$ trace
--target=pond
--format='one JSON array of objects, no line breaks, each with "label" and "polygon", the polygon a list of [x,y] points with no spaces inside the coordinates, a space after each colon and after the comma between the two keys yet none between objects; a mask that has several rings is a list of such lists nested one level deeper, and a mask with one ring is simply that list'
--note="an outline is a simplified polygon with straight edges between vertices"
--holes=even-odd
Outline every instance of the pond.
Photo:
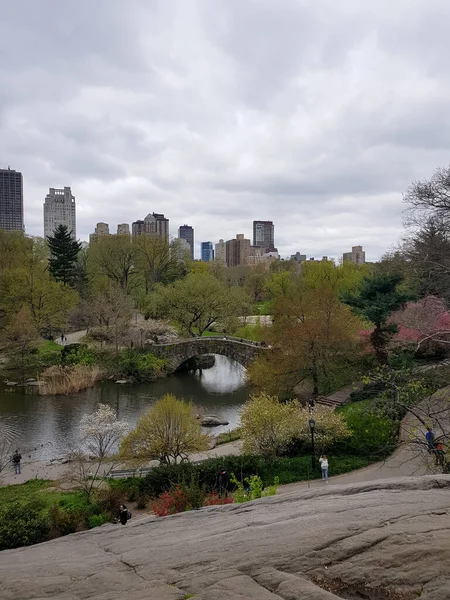
[{"label": "pond", "polygon": [[132,427],[141,414],[150,408],[156,400],[168,392],[192,401],[197,412],[217,415],[229,421],[229,425],[210,429],[211,432],[218,433],[232,429],[239,424],[239,411],[249,394],[249,389],[245,381],[246,371],[240,364],[223,356],[215,355],[215,367],[194,374],[181,372],[149,384],[118,385],[112,382],[103,382],[95,387],[70,396],[41,396],[31,395],[7,387],[0,383],[0,422],[15,434],[16,444],[22,453],[33,460],[47,460],[64,456],[69,448],[76,442],[79,431],[80,420],[83,415],[92,413],[100,402],[114,407],[118,418],[127,421]]}]

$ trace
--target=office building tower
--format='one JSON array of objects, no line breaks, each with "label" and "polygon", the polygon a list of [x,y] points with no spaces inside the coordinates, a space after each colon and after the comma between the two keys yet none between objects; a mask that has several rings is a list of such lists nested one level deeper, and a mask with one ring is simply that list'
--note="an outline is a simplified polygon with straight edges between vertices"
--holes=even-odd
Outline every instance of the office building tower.
[{"label": "office building tower", "polygon": [[123,224],[118,224],[117,229],[117,235],[130,235],[130,228],[128,223],[121,223]]},{"label": "office building tower", "polygon": [[135,236],[144,235],[147,233],[146,228],[146,224],[144,220],[136,220],[138,221],[132,223],[132,236]]},{"label": "office building tower", "polygon": [[96,226],[93,234],[90,234],[89,240],[91,244],[92,243],[94,242],[100,237],[109,236],[109,226],[107,223],[99,222]]},{"label": "office building tower", "polygon": [[107,223],[99,222],[96,226],[94,234],[100,236],[105,236],[109,235],[109,226]]},{"label": "office building tower", "polygon": [[205,262],[209,262],[214,260],[214,250],[212,242],[208,241],[209,242],[202,242],[201,245],[201,260]]},{"label": "office building tower", "polygon": [[343,255],[343,260],[346,261],[350,261],[356,264],[365,264],[365,251],[363,251],[362,246],[353,246],[351,252],[345,253]]},{"label": "office building tower", "polygon": [[296,252],[296,254],[292,255],[291,256],[291,260],[301,263],[301,262],[305,262],[307,259],[306,255],[299,253],[301,252]]},{"label": "office building tower", "polygon": [[244,234],[237,234],[235,239],[230,240],[226,242],[226,263],[228,267],[239,266],[243,266],[247,264],[247,259],[250,255],[250,240],[245,238],[244,239]]},{"label": "office building tower", "polygon": [[0,170],[0,229],[7,230],[17,230],[19,231],[24,229],[23,212],[23,178],[21,173],[9,168]]},{"label": "office building tower", "polygon": [[187,241],[191,250],[191,258],[194,259],[194,230],[191,226],[187,225],[184,225],[179,227],[178,233],[178,237],[179,239],[183,239]]},{"label": "office building tower", "polygon": [[169,220],[164,217],[164,214],[154,213],[149,214],[144,218],[145,226],[145,232],[149,234],[159,235],[168,239],[169,237]]},{"label": "office building tower", "polygon": [[71,232],[73,238],[76,239],[76,210],[75,197],[72,195],[70,186],[62,189],[50,188],[45,200],[43,209],[44,215],[44,237],[52,236],[57,228],[61,225],[67,226],[68,231]]},{"label": "office building tower", "polygon": [[274,248],[274,225],[272,221],[253,221],[253,246],[259,246],[263,248],[267,251],[272,251]]},{"label": "office building tower", "polygon": [[226,264],[226,244],[223,239],[220,239],[218,243],[216,244],[215,245],[214,260],[221,263]]}]

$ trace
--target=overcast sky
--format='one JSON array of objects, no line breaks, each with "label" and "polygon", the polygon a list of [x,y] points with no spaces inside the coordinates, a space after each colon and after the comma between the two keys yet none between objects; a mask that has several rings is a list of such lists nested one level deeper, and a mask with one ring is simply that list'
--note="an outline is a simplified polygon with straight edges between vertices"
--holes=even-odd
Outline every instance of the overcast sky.
[{"label": "overcast sky", "polygon": [[77,235],[85,241],[99,220],[107,222],[114,233],[118,223],[141,219],[151,212],[162,212],[169,218],[171,236],[185,223],[195,227],[196,244],[244,233],[251,238],[253,219],[274,220],[275,242],[284,257],[297,251],[312,256],[339,256],[356,244],[364,245],[369,260],[377,259],[402,235],[402,195],[412,180],[430,177],[436,167],[450,163],[450,35],[450,1],[441,0],[0,0],[0,165],[22,171],[24,179],[26,231],[43,236],[42,204],[49,187],[71,186],[77,202]]}]

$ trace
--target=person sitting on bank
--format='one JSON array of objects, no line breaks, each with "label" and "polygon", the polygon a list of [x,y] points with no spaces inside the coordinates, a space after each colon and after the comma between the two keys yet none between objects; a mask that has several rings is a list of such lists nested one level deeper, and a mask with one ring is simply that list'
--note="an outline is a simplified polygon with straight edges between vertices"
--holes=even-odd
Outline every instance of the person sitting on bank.
[{"label": "person sitting on bank", "polygon": [[128,511],[127,507],[123,504],[120,504],[118,519],[122,525],[125,525],[127,523],[128,517]]},{"label": "person sitting on bank", "polygon": [[12,457],[12,462],[14,466],[15,472],[16,475],[21,473],[21,461],[22,457],[18,449],[16,449]]}]

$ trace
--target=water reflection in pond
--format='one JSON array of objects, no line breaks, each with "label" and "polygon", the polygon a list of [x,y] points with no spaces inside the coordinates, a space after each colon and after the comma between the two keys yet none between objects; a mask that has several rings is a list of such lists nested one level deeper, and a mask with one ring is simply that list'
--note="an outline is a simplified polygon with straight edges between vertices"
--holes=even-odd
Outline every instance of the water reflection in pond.
[{"label": "water reflection in pond", "polygon": [[169,392],[192,401],[197,411],[206,414],[216,414],[228,421],[230,425],[214,428],[214,433],[230,430],[239,424],[239,410],[249,395],[249,390],[245,383],[245,369],[239,364],[225,357],[216,355],[216,362],[214,367],[196,374],[180,373],[150,384],[118,385],[111,382],[106,382],[72,396],[38,396],[26,395],[17,390],[12,392],[0,383],[0,421],[17,434],[17,443],[23,454],[31,455],[32,460],[48,459],[62,456],[77,439],[81,417],[94,411],[99,402],[113,406],[119,418],[128,421],[132,427],[139,416],[153,404],[156,399]]}]

